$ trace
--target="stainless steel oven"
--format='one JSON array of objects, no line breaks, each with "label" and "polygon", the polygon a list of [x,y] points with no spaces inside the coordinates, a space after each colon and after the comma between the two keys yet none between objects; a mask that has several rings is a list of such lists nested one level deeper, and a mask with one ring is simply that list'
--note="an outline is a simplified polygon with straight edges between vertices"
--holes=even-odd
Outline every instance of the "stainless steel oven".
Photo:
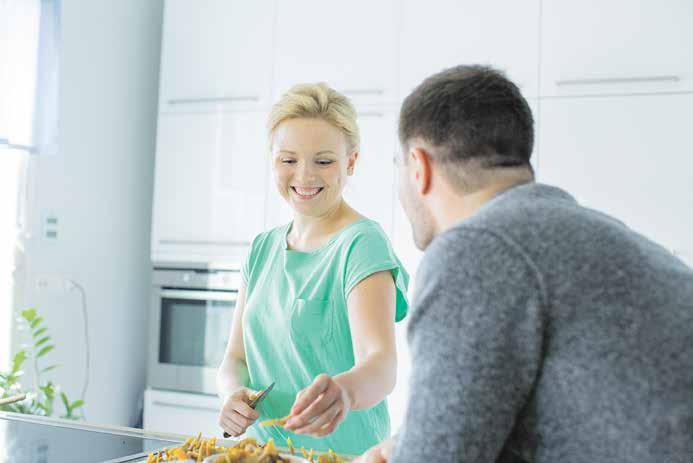
[{"label": "stainless steel oven", "polygon": [[238,271],[208,269],[186,269],[162,267],[155,267],[153,273],[153,293],[149,323],[149,337],[148,386],[152,388],[216,394],[215,375],[225,351],[241,279]]}]

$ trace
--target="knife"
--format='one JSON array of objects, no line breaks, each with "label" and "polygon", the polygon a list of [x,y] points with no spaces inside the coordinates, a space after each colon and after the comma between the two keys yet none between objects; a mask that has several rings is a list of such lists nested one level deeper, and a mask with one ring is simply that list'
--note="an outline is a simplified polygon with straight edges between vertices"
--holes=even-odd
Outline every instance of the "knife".
[{"label": "knife", "polygon": [[[274,380],[271,384],[262,390],[260,392],[256,397],[249,402],[250,408],[254,409],[264,400],[274,387],[275,383]],[[232,437],[228,433],[224,431],[223,437],[226,438]]]}]

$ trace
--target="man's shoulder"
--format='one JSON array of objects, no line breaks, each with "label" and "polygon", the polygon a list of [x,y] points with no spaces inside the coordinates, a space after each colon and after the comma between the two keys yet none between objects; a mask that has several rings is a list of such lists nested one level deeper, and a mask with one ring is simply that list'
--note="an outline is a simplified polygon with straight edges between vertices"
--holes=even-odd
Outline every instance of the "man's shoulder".
[{"label": "man's shoulder", "polygon": [[509,271],[517,270],[517,267],[527,267],[527,262],[529,258],[520,245],[507,236],[500,230],[484,227],[474,223],[460,223],[441,233],[434,239],[426,250],[421,265],[421,272],[431,274],[438,274],[445,273],[458,275],[462,277],[477,273],[493,272],[499,274]]}]

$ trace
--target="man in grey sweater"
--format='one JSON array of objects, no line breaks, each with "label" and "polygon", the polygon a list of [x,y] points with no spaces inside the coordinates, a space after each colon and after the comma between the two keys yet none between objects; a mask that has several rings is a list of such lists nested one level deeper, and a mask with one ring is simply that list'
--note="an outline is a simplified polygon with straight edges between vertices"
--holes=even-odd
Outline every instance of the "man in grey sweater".
[{"label": "man in grey sweater", "polygon": [[536,183],[529,161],[534,137],[531,111],[516,86],[495,70],[476,66],[459,66],[427,79],[403,102],[399,131],[404,153],[399,165],[400,200],[411,222],[416,246],[427,251],[418,271],[408,335],[413,359],[409,404],[403,428],[396,438],[370,450],[359,461],[404,463],[439,462],[557,462],[566,463],[625,462],[656,463],[693,462],[693,271],[669,252],[608,215],[579,206],[569,194],[557,188]]}]

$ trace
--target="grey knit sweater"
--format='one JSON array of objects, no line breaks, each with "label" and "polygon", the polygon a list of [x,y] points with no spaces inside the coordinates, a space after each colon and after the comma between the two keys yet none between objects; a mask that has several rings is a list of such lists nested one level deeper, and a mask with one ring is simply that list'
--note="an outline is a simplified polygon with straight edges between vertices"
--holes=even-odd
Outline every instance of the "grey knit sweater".
[{"label": "grey knit sweater", "polygon": [[635,462],[642,463],[693,462],[693,271],[663,248],[602,213],[579,206],[566,192],[546,185],[527,184],[505,191],[483,206],[476,214],[435,238],[420,265],[408,333],[413,359],[409,406],[392,458],[393,463],[450,462],[554,462],[558,463]]}]

